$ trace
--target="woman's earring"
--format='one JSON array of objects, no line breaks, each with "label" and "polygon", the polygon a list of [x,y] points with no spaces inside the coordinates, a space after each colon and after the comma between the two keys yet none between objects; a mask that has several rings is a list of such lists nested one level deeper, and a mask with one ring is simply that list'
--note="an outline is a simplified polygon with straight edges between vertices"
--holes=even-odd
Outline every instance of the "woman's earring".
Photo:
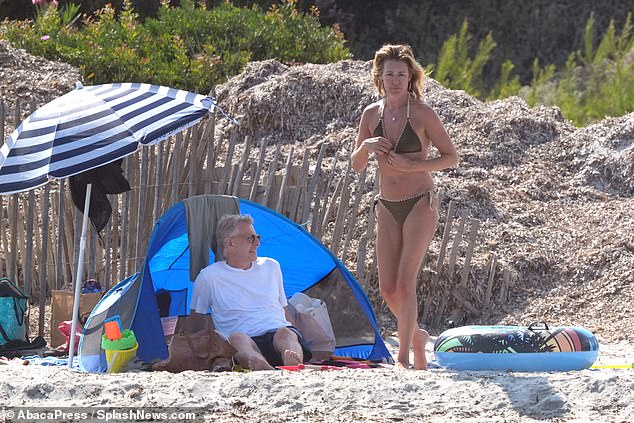
[{"label": "woman's earring", "polygon": [[408,91],[411,92],[412,90],[412,83],[411,79],[408,83]]}]

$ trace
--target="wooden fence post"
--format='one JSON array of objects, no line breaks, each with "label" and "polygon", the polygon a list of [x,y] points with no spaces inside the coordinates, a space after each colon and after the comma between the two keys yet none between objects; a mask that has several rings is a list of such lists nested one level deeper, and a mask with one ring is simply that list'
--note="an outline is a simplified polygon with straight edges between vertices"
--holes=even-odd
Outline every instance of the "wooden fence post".
[{"label": "wooden fence post", "polygon": [[[435,272],[432,276],[432,281],[431,283],[432,291],[441,292],[437,289],[446,253],[446,250],[451,232],[456,208],[456,201],[450,200],[448,207],[441,245],[439,250]],[[432,296],[428,295],[425,299],[423,307],[421,320],[427,323],[432,301]],[[437,316],[443,314],[447,301],[447,297],[446,295],[441,298],[437,311]]]},{"label": "wooden fence post", "polygon": [[266,141],[262,141],[259,152],[259,158],[257,163],[257,167],[254,173],[254,175],[249,196],[249,201],[255,201],[257,194],[257,189],[259,185],[261,172],[264,164],[266,149],[266,145],[267,145]]},{"label": "wooden fence post", "polygon": [[6,107],[4,102],[1,98],[0,101],[0,146],[1,148],[4,143],[5,137],[5,119]]},{"label": "wooden fence post", "polygon": [[236,177],[235,178],[231,192],[232,196],[238,196],[240,185],[247,168],[250,153],[251,145],[251,137],[247,135],[244,139],[244,149]]},{"label": "wooden fence post", "polygon": [[309,158],[310,152],[308,148],[304,148],[304,153],[300,170],[295,185],[296,188],[291,202],[289,218],[290,218],[300,224],[305,223],[301,221],[301,212],[300,208],[303,200],[307,194],[308,184],[304,181],[308,181],[309,167]]},{"label": "wooden fence post", "polygon": [[294,154],[294,148],[295,147],[291,146],[286,163],[283,174],[278,197],[275,209],[277,212],[282,214],[283,210],[282,210],[284,198],[285,198],[291,166],[293,154]]},{"label": "wooden fence post", "polygon": [[500,303],[505,302],[507,302],[509,297],[510,277],[510,271],[508,268],[504,268],[503,273],[503,283],[501,287],[499,295],[499,299]]},{"label": "wooden fence post", "polygon": [[491,262],[487,286],[484,301],[486,307],[490,305],[492,290],[495,274],[497,263],[497,256],[495,253],[491,253]]},{"label": "wooden fence post", "polygon": [[178,133],[175,138],[174,148],[170,157],[171,182],[172,184],[171,189],[170,202],[167,204],[174,204],[179,201],[179,189],[180,177],[179,173],[181,156],[182,140],[182,134]]},{"label": "wooden fence post", "polygon": [[269,200],[271,193],[273,185],[273,181],[274,179],[277,166],[278,159],[280,152],[280,144],[277,144],[273,160],[269,163],[269,167],[267,177],[267,182],[264,197],[262,203],[265,207],[269,207]]},{"label": "wooden fence post", "polygon": [[367,168],[361,172],[356,188],[355,196],[352,208],[350,214],[348,229],[344,243],[343,249],[343,253],[346,254],[349,250],[352,236],[356,231],[357,228],[356,223],[356,219],[361,200],[363,196],[365,185],[365,181],[367,172]]},{"label": "wooden fence post", "polygon": [[237,137],[237,133],[234,131],[232,131],[229,136],[229,144],[226,158],[224,167],[219,185],[219,194],[229,194],[229,187],[228,187],[230,179],[233,169],[232,162],[236,141]]},{"label": "wooden fence post", "polygon": [[478,228],[479,228],[480,221],[472,218],[470,221],[470,230],[468,236],[468,244],[465,256],[464,266],[463,267],[461,277],[461,286],[466,289],[467,286],[467,281],[470,268],[471,261],[473,254],[477,237]]},{"label": "wooden fence post", "polygon": [[[332,233],[331,244],[331,252],[337,257],[339,257],[339,248],[341,244],[343,230],[349,205],[350,194],[349,185],[351,161],[348,161],[348,164],[341,183],[342,183],[340,199],[338,206],[338,210],[335,219],[335,225]],[[343,255],[347,252],[343,251]]]},{"label": "wooden fence post", "polygon": [[467,219],[466,211],[463,211],[460,218],[452,247],[450,254],[448,265],[448,277],[453,280],[454,274],[454,270],[460,245],[462,240],[465,223]]},{"label": "wooden fence post", "polygon": [[[308,190],[304,199],[302,209],[301,222],[306,222],[310,213],[310,207],[311,201],[315,198],[314,196],[316,191],[317,185],[320,180],[321,176],[321,165],[323,158],[325,155],[326,146],[325,143],[322,143],[320,149],[317,161],[315,166],[315,170],[309,184]],[[311,234],[312,232],[312,227],[315,225],[314,221],[315,211],[313,211],[313,223],[311,223]]]},{"label": "wooden fence post", "polygon": [[[380,176],[377,169],[374,176],[374,182],[373,189],[370,200],[370,206],[368,220],[368,226],[361,241],[365,249],[367,249],[367,245],[370,238],[374,236],[376,223],[376,207],[375,200],[379,192],[380,180]],[[375,244],[374,253],[372,256],[372,261],[370,271],[366,273],[366,277],[363,282],[364,289],[367,289],[375,275],[377,270],[377,265],[376,242]],[[365,263],[363,265],[365,268]]]}]

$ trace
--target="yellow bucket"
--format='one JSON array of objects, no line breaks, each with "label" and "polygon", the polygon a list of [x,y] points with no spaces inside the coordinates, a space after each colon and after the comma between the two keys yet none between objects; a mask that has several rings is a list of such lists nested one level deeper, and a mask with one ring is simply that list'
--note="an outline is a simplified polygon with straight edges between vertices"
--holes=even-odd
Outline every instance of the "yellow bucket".
[{"label": "yellow bucket", "polygon": [[138,343],[135,346],[129,349],[121,350],[105,350],[109,373],[117,373],[121,371],[126,365],[130,360],[136,356],[136,352],[138,348]]}]

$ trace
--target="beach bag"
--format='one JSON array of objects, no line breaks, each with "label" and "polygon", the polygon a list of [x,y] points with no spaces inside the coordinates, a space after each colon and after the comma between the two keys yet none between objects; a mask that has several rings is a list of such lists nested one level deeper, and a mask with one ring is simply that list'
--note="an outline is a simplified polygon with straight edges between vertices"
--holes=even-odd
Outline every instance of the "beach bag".
[{"label": "beach bag", "polygon": [[10,342],[13,344],[21,344],[26,342],[25,314],[27,309],[27,298],[19,288],[7,278],[4,277],[0,279],[0,346],[3,346]]},{"label": "beach bag", "polygon": [[179,331],[173,335],[169,347],[169,357],[153,365],[152,369],[156,371],[165,371],[176,373],[188,370],[203,371],[228,371],[232,369],[232,358],[237,350],[211,328],[202,329],[190,332],[186,326],[194,317],[188,316]]},{"label": "beach bag", "polygon": [[303,336],[308,348],[313,354],[312,360],[324,360],[330,358],[334,352],[336,342],[334,334],[326,305],[322,300],[309,297],[305,294],[298,292],[291,297],[288,302],[288,309],[294,326],[299,329]]}]

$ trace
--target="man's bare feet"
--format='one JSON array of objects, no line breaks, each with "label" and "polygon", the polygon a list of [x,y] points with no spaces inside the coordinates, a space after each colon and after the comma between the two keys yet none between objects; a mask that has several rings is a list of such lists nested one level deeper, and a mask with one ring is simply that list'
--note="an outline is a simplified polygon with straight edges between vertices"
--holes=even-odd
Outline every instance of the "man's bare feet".
[{"label": "man's bare feet", "polygon": [[285,350],[282,356],[282,360],[284,365],[287,366],[292,366],[297,365],[302,363],[302,360],[300,354],[294,351],[290,350]]},{"label": "man's bare feet", "polygon": [[414,369],[419,370],[427,370],[427,361],[425,348],[430,338],[429,333],[422,329],[419,328],[415,330],[412,345],[414,353]]},{"label": "man's bare feet", "polygon": [[253,371],[266,370],[274,370],[274,369],[263,357],[251,356],[248,361],[248,368]]}]

